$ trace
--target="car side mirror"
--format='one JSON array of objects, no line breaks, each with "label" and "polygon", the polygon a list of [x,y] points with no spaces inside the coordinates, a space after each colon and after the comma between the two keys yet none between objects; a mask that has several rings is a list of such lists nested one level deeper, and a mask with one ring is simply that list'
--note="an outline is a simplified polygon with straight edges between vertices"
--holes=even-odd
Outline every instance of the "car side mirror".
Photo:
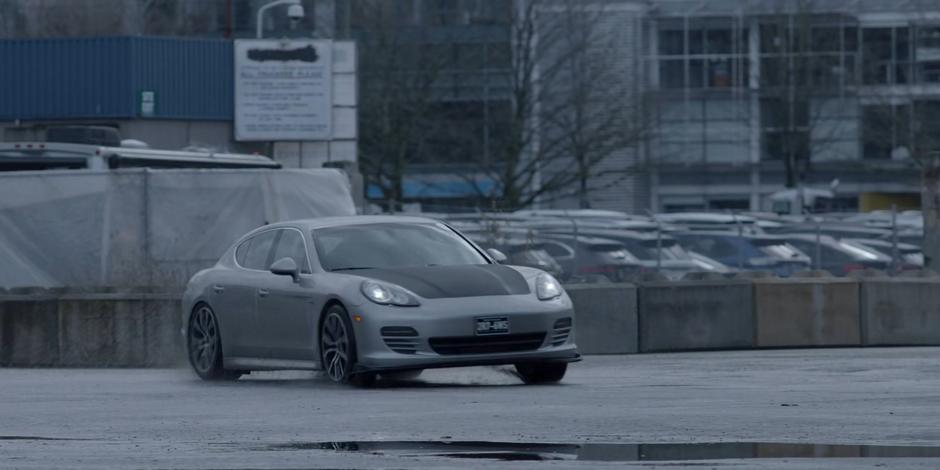
[{"label": "car side mirror", "polygon": [[274,275],[280,275],[291,276],[294,282],[299,282],[299,269],[295,261],[289,257],[285,257],[276,261],[271,265],[270,270]]},{"label": "car side mirror", "polygon": [[506,255],[498,249],[492,248],[488,248],[486,251],[491,258],[500,264],[504,264],[508,259]]}]

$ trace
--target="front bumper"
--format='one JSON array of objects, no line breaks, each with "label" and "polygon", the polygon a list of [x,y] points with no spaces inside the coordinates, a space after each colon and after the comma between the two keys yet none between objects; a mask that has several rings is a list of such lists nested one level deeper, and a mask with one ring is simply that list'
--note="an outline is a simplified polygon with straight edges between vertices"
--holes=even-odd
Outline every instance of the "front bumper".
[{"label": "front bumper", "polygon": [[[349,314],[355,318],[357,314],[361,319],[354,322],[358,353],[356,372],[525,363],[530,362],[573,362],[581,360],[575,343],[574,314],[570,299],[565,295],[552,301],[540,301],[530,295],[423,300],[420,307],[398,307],[369,304],[360,306]],[[446,353],[439,347],[441,339],[468,340],[480,339],[475,330],[477,317],[508,317],[510,324],[509,334],[486,336],[496,341],[518,337],[531,337],[545,334],[536,347],[525,350],[515,350],[461,353]],[[417,336],[395,337],[383,336],[382,332],[385,327],[412,328]],[[407,354],[394,344],[408,343]],[[566,319],[570,319],[569,326],[559,329],[557,325],[566,323]],[[438,343],[438,347],[432,346],[432,338]]]}]

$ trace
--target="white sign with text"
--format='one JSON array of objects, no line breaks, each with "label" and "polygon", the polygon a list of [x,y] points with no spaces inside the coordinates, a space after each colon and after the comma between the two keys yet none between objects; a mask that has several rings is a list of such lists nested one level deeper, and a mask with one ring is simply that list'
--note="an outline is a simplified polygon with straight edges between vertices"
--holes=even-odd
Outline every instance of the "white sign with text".
[{"label": "white sign with text", "polygon": [[332,41],[324,40],[235,40],[235,136],[237,141],[296,141],[329,140],[332,136]]}]

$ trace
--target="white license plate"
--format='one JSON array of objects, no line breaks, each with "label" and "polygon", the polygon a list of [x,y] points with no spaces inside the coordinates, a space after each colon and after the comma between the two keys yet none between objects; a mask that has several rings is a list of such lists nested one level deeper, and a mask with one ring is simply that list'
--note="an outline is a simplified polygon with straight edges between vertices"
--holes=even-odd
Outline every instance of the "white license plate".
[{"label": "white license plate", "polygon": [[509,333],[509,319],[506,317],[489,317],[485,318],[476,318],[476,334],[479,335],[504,334]]}]

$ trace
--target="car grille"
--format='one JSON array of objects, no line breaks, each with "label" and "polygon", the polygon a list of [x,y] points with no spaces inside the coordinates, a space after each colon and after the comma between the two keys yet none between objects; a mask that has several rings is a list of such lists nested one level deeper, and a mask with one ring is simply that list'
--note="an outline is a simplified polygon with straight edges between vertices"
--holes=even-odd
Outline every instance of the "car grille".
[{"label": "car grille", "polygon": [[392,351],[403,354],[415,354],[417,350],[418,342],[417,338],[418,334],[415,329],[408,327],[383,327],[380,331],[385,343]]},{"label": "car grille", "polygon": [[560,346],[566,342],[570,334],[572,327],[572,318],[569,317],[563,318],[556,321],[553,327],[553,334],[551,340],[552,346]]},{"label": "car grille", "polygon": [[438,337],[429,339],[430,347],[437,353],[443,355],[476,354],[502,353],[528,351],[536,350],[543,344],[546,333],[529,333],[527,334],[515,334],[484,336]]}]

